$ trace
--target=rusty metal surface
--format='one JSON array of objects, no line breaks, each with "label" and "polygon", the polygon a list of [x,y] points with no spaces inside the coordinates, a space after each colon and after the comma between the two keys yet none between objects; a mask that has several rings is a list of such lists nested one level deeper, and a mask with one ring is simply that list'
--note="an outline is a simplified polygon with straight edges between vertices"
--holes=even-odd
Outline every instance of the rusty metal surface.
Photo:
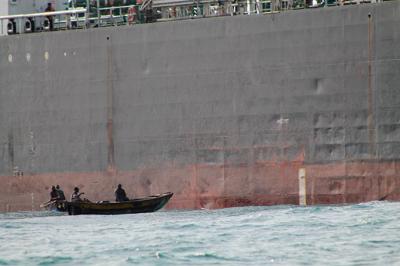
[{"label": "rusty metal surface", "polygon": [[[239,206],[259,205],[294,204],[299,202],[298,192],[297,169],[302,166],[301,162],[289,163],[266,162],[250,168],[236,165],[225,166],[225,178],[221,178],[224,166],[197,165],[181,167],[172,165],[161,168],[153,168],[139,169],[135,171],[117,172],[111,176],[105,172],[69,173],[52,173],[20,177],[4,176],[0,178],[3,185],[1,189],[0,211],[38,210],[40,204],[48,200],[51,184],[59,184],[69,199],[74,186],[79,186],[87,198],[93,201],[106,200],[113,201],[116,184],[123,183],[129,197],[141,197],[173,190],[177,192],[166,207],[171,208],[197,209],[202,208],[208,209]],[[381,199],[390,200],[400,200],[400,182],[398,177],[400,173],[400,162],[358,162],[356,163],[339,163],[311,165],[303,165],[307,172],[307,204],[328,204],[355,203]]]},{"label": "rusty metal surface", "polygon": [[111,199],[115,185],[121,183],[137,196],[173,191],[176,195],[169,204],[169,208],[213,208],[248,205],[297,204],[299,199],[298,173],[303,167],[307,174],[306,191],[309,204],[355,202],[383,198],[398,200],[398,163],[400,156],[400,98],[398,92],[400,59],[400,2],[307,10],[265,16],[239,16],[92,30],[0,37],[0,177],[0,210],[29,209],[47,200],[50,184],[60,183],[69,192],[76,185],[81,186],[90,198],[97,200]]}]

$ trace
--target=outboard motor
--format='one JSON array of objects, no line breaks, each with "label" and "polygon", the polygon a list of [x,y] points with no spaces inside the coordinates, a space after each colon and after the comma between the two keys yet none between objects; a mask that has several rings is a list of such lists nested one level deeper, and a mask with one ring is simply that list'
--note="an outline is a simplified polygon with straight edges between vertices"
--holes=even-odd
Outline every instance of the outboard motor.
[{"label": "outboard motor", "polygon": [[7,32],[9,35],[14,34],[16,34],[16,23],[14,19],[10,19],[7,25]]},{"label": "outboard motor", "polygon": [[47,18],[45,18],[43,24],[43,28],[45,31],[49,31],[51,26],[50,23],[51,23],[49,19]]}]

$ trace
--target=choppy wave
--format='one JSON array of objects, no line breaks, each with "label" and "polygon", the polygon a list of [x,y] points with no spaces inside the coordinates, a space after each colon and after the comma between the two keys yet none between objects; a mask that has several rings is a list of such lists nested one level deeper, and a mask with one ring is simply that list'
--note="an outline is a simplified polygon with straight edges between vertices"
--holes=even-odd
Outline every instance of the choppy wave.
[{"label": "choppy wave", "polygon": [[0,265],[177,265],[336,265],[393,265],[400,264],[400,203],[382,202],[371,202],[361,204],[302,207],[294,206],[249,207],[214,210],[182,211],[167,211],[154,213],[111,216],[67,216],[49,212],[25,212],[0,214]]}]

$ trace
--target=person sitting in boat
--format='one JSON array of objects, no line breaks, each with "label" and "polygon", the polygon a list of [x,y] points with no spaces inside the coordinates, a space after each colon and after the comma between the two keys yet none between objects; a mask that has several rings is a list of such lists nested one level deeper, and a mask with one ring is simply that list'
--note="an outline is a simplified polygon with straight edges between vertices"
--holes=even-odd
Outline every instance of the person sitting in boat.
[{"label": "person sitting in boat", "polygon": [[116,202],[120,202],[129,201],[129,199],[126,195],[126,193],[124,189],[123,189],[121,184],[119,184],[117,190],[115,192]]},{"label": "person sitting in boat", "polygon": [[84,201],[79,197],[85,193],[83,192],[79,193],[79,189],[80,188],[76,187],[75,186],[74,191],[71,197],[71,202],[77,202]]},{"label": "person sitting in boat", "polygon": [[52,186],[52,188],[50,194],[50,201],[53,201],[58,199],[58,194],[55,186]]},{"label": "person sitting in boat", "polygon": [[63,189],[62,191],[59,185],[57,185],[56,188],[57,193],[58,197],[58,200],[63,200],[67,199],[65,197],[65,193],[64,195]]}]

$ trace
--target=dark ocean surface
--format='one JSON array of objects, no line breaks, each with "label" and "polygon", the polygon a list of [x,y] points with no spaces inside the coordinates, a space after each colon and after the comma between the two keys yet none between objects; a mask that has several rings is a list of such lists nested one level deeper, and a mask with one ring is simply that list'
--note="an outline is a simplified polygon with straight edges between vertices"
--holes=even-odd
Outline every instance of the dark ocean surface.
[{"label": "dark ocean surface", "polygon": [[356,205],[299,207],[295,206],[252,207],[211,210],[185,211],[161,211],[156,213],[109,216],[67,216],[49,212],[0,213],[0,265],[400,265],[400,203],[380,202],[371,202]]}]

